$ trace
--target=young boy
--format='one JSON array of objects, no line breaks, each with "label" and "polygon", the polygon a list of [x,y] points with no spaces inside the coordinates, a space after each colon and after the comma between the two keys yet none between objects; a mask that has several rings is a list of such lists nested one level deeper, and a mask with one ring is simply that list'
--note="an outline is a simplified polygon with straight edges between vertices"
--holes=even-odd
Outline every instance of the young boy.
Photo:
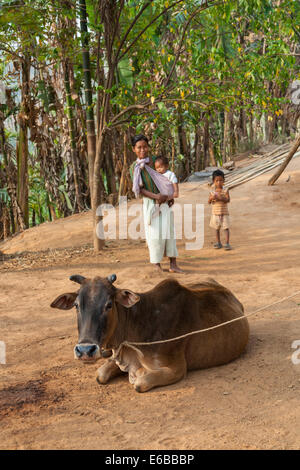
[{"label": "young boy", "polygon": [[160,156],[156,158],[155,163],[155,170],[159,173],[164,175],[173,185],[174,189],[174,193],[173,198],[178,198],[179,194],[178,181],[176,176],[173,172],[169,170],[169,162],[167,158],[163,156]]},{"label": "young boy", "polygon": [[224,229],[226,235],[226,239],[225,250],[230,250],[232,249],[229,243],[229,228],[230,224],[229,219],[229,214],[227,205],[230,201],[229,191],[223,189],[225,179],[224,174],[221,170],[215,170],[212,175],[214,187],[214,191],[211,191],[209,196],[208,203],[212,205],[212,213],[210,222],[210,226],[216,230],[216,243],[214,244],[214,248],[218,249],[222,248],[220,237],[220,228]]}]

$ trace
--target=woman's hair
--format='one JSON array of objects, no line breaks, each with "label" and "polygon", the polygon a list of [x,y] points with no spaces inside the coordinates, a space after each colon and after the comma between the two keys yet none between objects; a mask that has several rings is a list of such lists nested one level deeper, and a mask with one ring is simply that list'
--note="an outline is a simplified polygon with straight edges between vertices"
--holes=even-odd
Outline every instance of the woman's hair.
[{"label": "woman's hair", "polygon": [[169,166],[169,161],[167,157],[163,156],[159,156],[155,159],[155,163],[157,161],[161,161],[163,165],[168,166]]},{"label": "woman's hair", "polygon": [[134,148],[137,143],[138,142],[143,140],[144,141],[148,144],[149,144],[149,140],[148,139],[145,135],[141,134],[137,135],[136,134],[133,138],[132,136],[131,142],[132,140],[132,145]]},{"label": "woman's hair", "polygon": [[223,172],[224,171],[219,170],[215,170],[212,175],[212,180],[214,181],[216,177],[220,176],[224,179],[222,180],[225,180],[225,176]]}]

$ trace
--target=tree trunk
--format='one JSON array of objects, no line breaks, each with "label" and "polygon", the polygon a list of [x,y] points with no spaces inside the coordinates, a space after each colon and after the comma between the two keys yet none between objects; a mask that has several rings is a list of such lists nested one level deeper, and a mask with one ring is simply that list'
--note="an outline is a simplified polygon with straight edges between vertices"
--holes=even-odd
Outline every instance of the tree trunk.
[{"label": "tree trunk", "polygon": [[210,162],[212,166],[217,166],[217,164],[214,151],[213,145],[211,140],[209,137],[209,150]]},{"label": "tree trunk", "polygon": [[[275,137],[275,130],[278,129],[278,121],[277,117],[275,113],[271,113],[273,114],[270,114],[270,120],[268,120],[268,127],[269,125],[268,134],[268,139],[269,143],[272,143]],[[278,98],[280,98],[280,89],[279,87],[276,83],[269,86],[270,90],[272,93],[273,97]]]},{"label": "tree trunk", "polygon": [[[110,107],[110,100],[111,98],[109,93],[105,93],[102,97],[99,94],[97,99],[101,99],[101,107],[98,103],[99,114],[97,126],[98,129],[96,141],[96,152],[95,156],[93,180],[92,199],[92,206],[94,225],[94,231],[93,235],[94,245],[94,250],[97,251],[101,250],[105,245],[104,239],[99,238],[96,232],[97,226],[101,227],[103,218],[97,211],[97,209],[100,205],[103,199],[103,184],[101,175],[101,171],[105,156],[105,148],[104,144],[105,134],[105,130],[108,119]],[[106,82],[106,89],[111,89],[114,79],[114,68],[110,66]]]},{"label": "tree trunk", "polygon": [[229,151],[230,159],[236,152],[236,144],[234,128],[235,128],[234,119],[234,115],[233,111],[230,111],[229,118]]},{"label": "tree trunk", "polygon": [[111,148],[106,142],[105,161],[105,170],[107,182],[108,194],[116,193],[117,191],[116,181],[115,177],[115,173],[112,154],[111,152]]},{"label": "tree trunk", "polygon": [[[239,112],[238,129],[239,140],[240,142],[244,142],[248,137],[247,127],[246,122],[246,116],[245,112],[243,108],[241,108]],[[243,102],[241,104],[243,107]]]},{"label": "tree trunk", "polygon": [[[24,222],[25,228],[28,228],[29,224],[28,192],[28,131],[29,109],[29,93],[30,71],[30,56],[25,52],[21,66],[21,106],[19,116],[19,137],[17,145],[17,198],[19,207],[21,211]],[[19,226],[20,229],[24,228]]]},{"label": "tree trunk", "polygon": [[195,129],[195,170],[196,172],[202,170],[203,168],[203,161],[201,149],[202,134],[200,126],[196,126]]},{"label": "tree trunk", "polygon": [[35,227],[36,225],[36,213],[34,209],[32,211],[32,227]]},{"label": "tree trunk", "polygon": [[228,111],[224,111],[224,124],[223,143],[223,148],[222,157],[223,163],[227,161],[228,152],[229,140],[230,126],[229,113]]},{"label": "tree trunk", "polygon": [[[79,0],[80,24],[81,34],[83,67],[85,90],[86,114],[87,136],[87,147],[89,171],[89,184],[90,190],[92,193],[93,184],[93,177],[96,148],[96,143],[95,124],[93,106],[93,100],[91,80],[91,71],[89,47],[89,40],[87,24],[87,19],[86,4],[85,0]],[[92,194],[91,195],[91,201],[92,199]]]},{"label": "tree trunk", "polygon": [[287,111],[288,107],[286,105],[284,108],[283,114],[281,118],[281,122],[282,132],[283,137],[290,137],[289,120],[287,116]]},{"label": "tree trunk", "polygon": [[[4,206],[0,201],[0,240],[3,240],[4,238]],[[1,251],[0,253],[1,255]]]},{"label": "tree trunk", "polygon": [[130,154],[128,151],[128,132],[124,131],[123,144],[123,153],[124,155],[122,165],[122,170],[120,179],[119,192],[119,197],[122,196],[126,196],[131,198],[133,196],[132,187],[132,183],[129,171],[129,168],[131,164]]},{"label": "tree trunk", "polygon": [[251,145],[252,146],[253,146],[255,138],[253,124],[253,115],[250,111],[249,118],[249,137]]},{"label": "tree trunk", "polygon": [[127,139],[127,134],[128,133],[124,132],[124,156],[122,172],[120,180],[119,189],[119,198],[120,196],[124,196],[127,194],[126,187],[126,176],[128,169],[128,158]]},{"label": "tree trunk", "polygon": [[102,201],[103,194],[102,193],[102,189],[101,166],[103,161],[104,155],[103,156],[104,148],[104,136],[101,131],[97,139],[97,148],[95,161],[94,166],[93,184],[92,195],[92,206],[94,226],[93,235],[94,246],[94,250],[97,251],[101,250],[105,245],[104,239],[99,238],[96,231],[98,224],[102,225],[102,217],[97,210],[100,205]]},{"label": "tree trunk", "polygon": [[3,236],[4,240],[8,238],[9,237],[11,233],[10,226],[10,216],[9,209],[6,207],[4,207],[3,212]]},{"label": "tree trunk", "polygon": [[207,115],[205,118],[204,125],[203,144],[203,158],[202,169],[206,169],[204,168],[208,166],[208,164],[210,156],[210,142],[209,123],[209,119]]},{"label": "tree trunk", "polygon": [[184,170],[185,172],[184,177],[188,176],[190,172],[190,151],[187,138],[186,132],[183,125],[183,121],[180,111],[179,113],[179,118],[178,133],[180,152],[184,157]]},{"label": "tree trunk", "polygon": [[23,213],[20,207],[16,196],[17,192],[16,186],[15,185],[11,177],[9,168],[7,168],[6,177],[7,175],[7,190],[9,195],[11,199],[12,209],[13,209],[12,218],[13,233],[20,230],[20,231],[24,231],[26,229],[26,225],[24,221]]},{"label": "tree trunk", "polygon": [[68,121],[70,141],[72,163],[75,188],[76,199],[77,207],[79,212],[84,209],[82,198],[80,182],[79,175],[79,170],[77,149],[76,142],[76,132],[74,116],[73,101],[71,96],[71,92],[69,76],[69,64],[67,59],[64,64],[64,78],[66,98],[67,110]]},{"label": "tree trunk", "polygon": [[174,172],[175,170],[175,151],[176,153],[175,147],[175,143],[173,138],[171,135],[171,150],[172,148],[171,153],[171,171]]}]

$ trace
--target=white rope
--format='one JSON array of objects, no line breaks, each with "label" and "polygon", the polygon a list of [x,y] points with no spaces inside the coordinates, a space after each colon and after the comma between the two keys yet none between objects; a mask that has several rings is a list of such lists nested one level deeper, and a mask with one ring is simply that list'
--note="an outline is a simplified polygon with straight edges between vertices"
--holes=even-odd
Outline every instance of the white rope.
[{"label": "white rope", "polygon": [[[298,291],[293,294],[277,301],[260,308],[251,313],[228,321],[211,327],[191,332],[177,337],[164,340],[157,341],[151,342],[131,342],[125,341],[121,343],[116,351],[113,356],[117,357],[122,346],[127,346],[137,351],[139,350],[133,346],[140,346],[153,345],[171,342],[196,334],[205,332],[213,330],[222,326],[230,324],[239,320],[244,319],[258,313],[259,312],[277,304],[296,296],[296,295],[300,294],[300,291]],[[139,353],[143,354],[140,350]]]}]

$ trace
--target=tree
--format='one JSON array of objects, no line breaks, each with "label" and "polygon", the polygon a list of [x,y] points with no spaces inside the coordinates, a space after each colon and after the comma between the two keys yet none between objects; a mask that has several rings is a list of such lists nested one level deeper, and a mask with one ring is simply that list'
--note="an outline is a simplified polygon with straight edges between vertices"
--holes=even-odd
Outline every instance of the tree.
[{"label": "tree", "polygon": [[[7,129],[5,115],[2,121],[1,169],[2,179],[10,182],[4,189],[9,197],[2,202],[8,209],[12,231],[22,218],[21,200],[15,201],[14,194],[21,191],[29,201],[29,224],[38,223],[88,208],[90,194],[95,226],[102,221],[95,211],[102,202],[128,191],[128,171],[121,166],[126,159],[126,168],[133,158],[128,146],[131,133],[145,132],[152,138],[153,150],[172,157],[172,166],[182,179],[192,171],[233,158],[235,152],[255,147],[263,138],[271,140],[292,136],[297,128],[300,107],[290,105],[289,90],[291,76],[296,76],[297,62],[299,3],[295,1],[251,0],[178,1],[94,0],[20,0],[2,3],[0,21],[0,77],[16,103],[8,107],[17,124],[13,133]],[[28,184],[25,168],[18,182],[15,154],[19,156],[19,169],[28,167]],[[97,251],[104,245],[94,232],[94,246]]]}]

